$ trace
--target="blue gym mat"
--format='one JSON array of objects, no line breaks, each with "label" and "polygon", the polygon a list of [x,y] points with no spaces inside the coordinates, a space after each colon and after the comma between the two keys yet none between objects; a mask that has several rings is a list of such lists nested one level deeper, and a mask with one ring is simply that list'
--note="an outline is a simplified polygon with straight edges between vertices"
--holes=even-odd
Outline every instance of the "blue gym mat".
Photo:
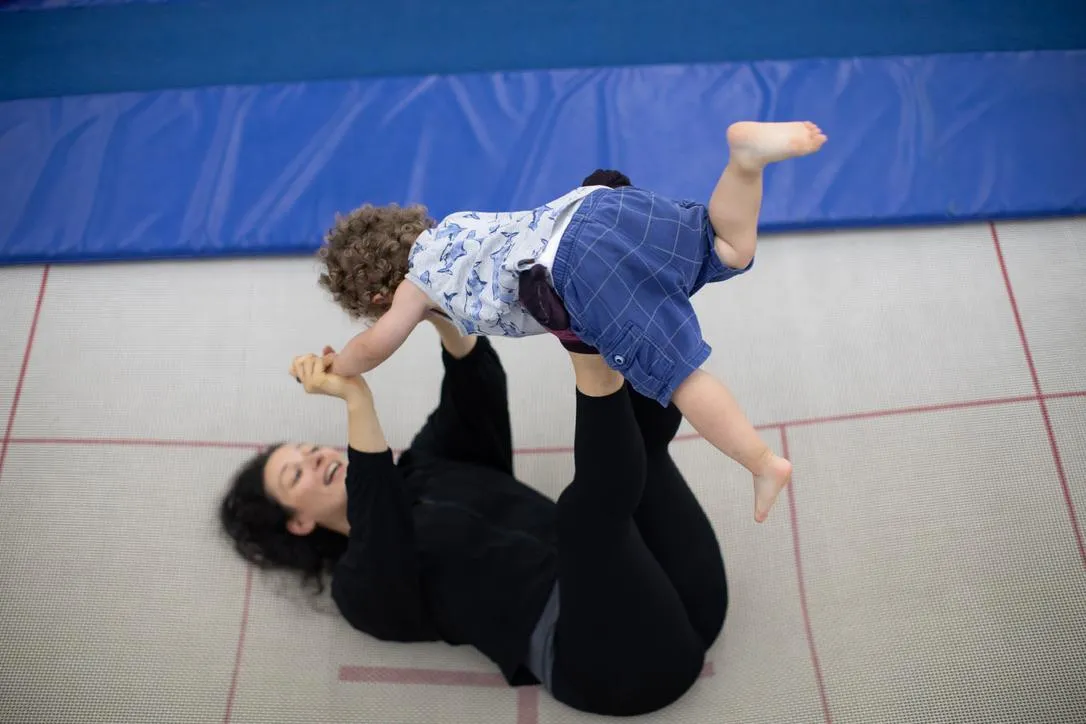
[{"label": "blue gym mat", "polygon": [[674,196],[706,200],[726,160],[724,130],[730,121],[812,119],[831,137],[821,154],[773,167],[767,175],[762,229],[777,230],[1060,215],[1086,212],[1086,3],[1082,0],[961,0],[951,3],[934,0],[769,0],[759,3],[545,0],[512,6],[505,0],[405,0],[393,3],[321,0],[11,0],[0,7],[0,263],[292,253],[314,250],[335,215],[365,202],[425,203],[436,217],[458,209],[513,209],[535,205],[563,193],[596,167],[620,167],[637,183]]},{"label": "blue gym mat", "polygon": [[1086,212],[1086,51],[817,60],[524,72],[209,88],[0,102],[0,259],[1,263],[295,253],[314,250],[336,214],[366,202],[425,203],[437,217],[458,209],[512,209],[528,207],[561,195],[597,166],[626,171],[636,183],[678,197],[706,200],[726,160],[725,127],[738,119],[812,119],[831,139],[818,155],[770,167],[762,217],[764,230],[935,222],[1072,214]]}]

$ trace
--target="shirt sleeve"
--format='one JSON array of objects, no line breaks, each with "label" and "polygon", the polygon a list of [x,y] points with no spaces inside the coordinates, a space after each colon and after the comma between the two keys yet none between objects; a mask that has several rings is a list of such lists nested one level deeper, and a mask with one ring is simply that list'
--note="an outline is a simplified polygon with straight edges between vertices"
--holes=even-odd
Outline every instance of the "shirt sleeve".
[{"label": "shirt sleeve", "polygon": [[499,358],[487,337],[478,337],[474,349],[462,359],[456,359],[443,349],[442,356],[444,371],[439,404],[410,445],[410,451],[455,461],[482,465],[513,475],[512,437],[506,374]]},{"label": "shirt sleeve", "polygon": [[355,628],[382,640],[399,641],[432,641],[438,638],[424,600],[421,582],[421,569],[411,511],[402,491],[403,480],[389,450],[379,453],[364,453],[348,448],[347,487],[347,514],[350,527],[348,546],[335,568],[331,588],[332,596],[345,619]]}]

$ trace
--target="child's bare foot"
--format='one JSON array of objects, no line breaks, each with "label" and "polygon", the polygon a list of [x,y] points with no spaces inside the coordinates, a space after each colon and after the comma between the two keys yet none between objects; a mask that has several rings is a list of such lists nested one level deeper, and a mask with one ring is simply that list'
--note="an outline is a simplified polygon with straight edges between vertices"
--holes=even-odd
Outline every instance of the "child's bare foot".
[{"label": "child's bare foot", "polygon": [[780,492],[791,482],[792,472],[792,464],[786,459],[770,454],[770,458],[763,469],[762,474],[754,476],[755,500],[755,521],[760,523],[765,521]]},{"label": "child's bare foot", "polygon": [[810,122],[736,122],[728,128],[727,135],[730,151],[729,161],[746,171],[760,171],[768,164],[813,153],[819,150],[827,138],[815,124]]}]

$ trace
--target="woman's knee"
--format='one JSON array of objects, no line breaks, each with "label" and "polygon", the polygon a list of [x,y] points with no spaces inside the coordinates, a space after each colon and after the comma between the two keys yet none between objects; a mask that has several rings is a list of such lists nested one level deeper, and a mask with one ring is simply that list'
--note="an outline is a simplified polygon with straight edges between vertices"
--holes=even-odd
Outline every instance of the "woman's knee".
[{"label": "woman's knee", "polygon": [[577,476],[558,497],[556,507],[556,528],[560,544],[567,550],[575,550],[579,556],[588,556],[609,554],[613,548],[626,545],[634,525],[633,515],[639,503],[644,484],[636,480],[622,480],[604,481],[600,479]]},{"label": "woman's knee", "polygon": [[698,627],[704,643],[706,650],[711,649],[721,634],[727,616],[729,601],[727,583],[722,570],[719,586],[713,586],[717,593],[716,597],[710,604],[706,618]]},{"label": "woman's knee", "polygon": [[608,672],[597,667],[593,671],[555,667],[554,694],[557,699],[576,709],[597,715],[626,717],[650,714],[663,710],[683,697],[700,679],[705,668],[706,658],[700,647],[692,643],[665,656],[654,657],[650,665],[630,667],[615,663]]},{"label": "woman's knee", "polygon": [[696,600],[688,602],[688,614],[704,645],[706,652],[714,645],[722,631],[729,607],[729,596],[726,572],[719,549],[714,549],[704,558],[707,562],[701,567],[702,573]]}]

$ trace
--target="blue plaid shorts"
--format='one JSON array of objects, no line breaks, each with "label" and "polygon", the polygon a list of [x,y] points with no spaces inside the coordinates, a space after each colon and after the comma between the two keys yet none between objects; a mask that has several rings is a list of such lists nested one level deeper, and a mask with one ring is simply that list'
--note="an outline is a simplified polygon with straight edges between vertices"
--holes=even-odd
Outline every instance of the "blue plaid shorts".
[{"label": "blue plaid shorts", "polygon": [[554,286],[569,313],[572,331],[584,342],[596,348],[612,368],[622,373],[635,390],[667,407],[677,387],[709,357],[712,348],[704,340],[690,298],[707,283],[726,280],[752,268],[733,269],[723,264],[714,251],[714,233],[705,204],[672,200],[636,187],[598,190],[585,198],[562,236],[552,267]]}]

